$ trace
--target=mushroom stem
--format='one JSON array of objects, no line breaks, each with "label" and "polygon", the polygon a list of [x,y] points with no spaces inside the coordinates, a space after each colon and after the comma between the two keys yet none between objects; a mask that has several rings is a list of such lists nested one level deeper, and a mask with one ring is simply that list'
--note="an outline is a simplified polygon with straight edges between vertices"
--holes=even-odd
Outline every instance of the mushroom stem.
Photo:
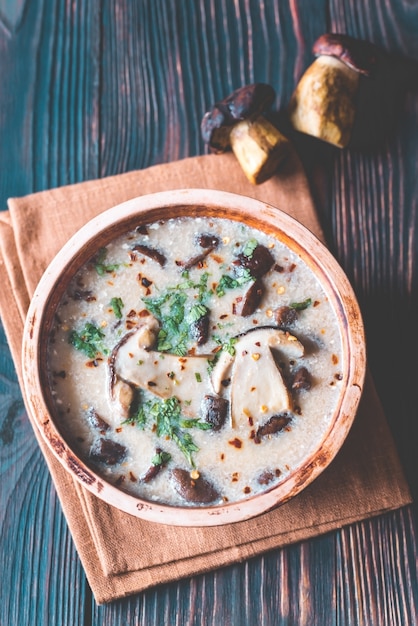
[{"label": "mushroom stem", "polygon": [[290,120],[295,129],[342,148],[346,147],[350,141],[356,110],[356,95],[359,87],[360,73],[348,66],[342,61],[332,56],[320,56],[312,64],[303,75],[292,97],[290,104]]},{"label": "mushroom stem", "polygon": [[236,124],[230,132],[230,141],[232,149],[244,172],[251,183],[260,184],[272,176],[289,152],[289,141],[275,126],[262,116],[260,116],[254,120],[244,120]]}]

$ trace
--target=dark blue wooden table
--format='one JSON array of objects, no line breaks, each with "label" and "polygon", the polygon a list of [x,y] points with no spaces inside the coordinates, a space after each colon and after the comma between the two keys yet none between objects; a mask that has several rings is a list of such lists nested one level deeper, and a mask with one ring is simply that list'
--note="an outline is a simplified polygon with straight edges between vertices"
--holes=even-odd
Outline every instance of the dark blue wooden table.
[{"label": "dark blue wooden table", "polygon": [[[0,210],[6,209],[8,197],[144,167],[206,152],[198,130],[203,112],[238,86],[257,81],[270,83],[277,90],[276,108],[284,109],[303,70],[312,62],[312,42],[325,31],[344,32],[382,45],[388,50],[418,61],[418,2],[405,0],[147,0],[0,0]],[[25,413],[4,332],[0,329],[0,452],[1,456],[0,521],[0,626],[139,624],[145,626],[177,625],[339,625],[414,626],[417,622],[418,592],[416,556],[417,514],[415,505],[212,573],[153,589],[137,596],[99,608],[92,597],[47,470]],[[418,108],[417,87],[411,83],[402,101],[393,132],[375,149],[341,151],[315,141],[303,140],[299,147],[330,247],[352,280],[363,310],[368,338],[369,361],[415,500],[417,495],[418,317]]]}]

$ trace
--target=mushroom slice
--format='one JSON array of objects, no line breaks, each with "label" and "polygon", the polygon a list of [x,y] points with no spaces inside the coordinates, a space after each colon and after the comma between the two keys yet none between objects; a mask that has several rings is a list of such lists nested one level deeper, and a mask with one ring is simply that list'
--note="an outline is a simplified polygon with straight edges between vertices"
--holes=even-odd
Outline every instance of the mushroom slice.
[{"label": "mushroom slice", "polygon": [[292,409],[292,399],[275,360],[273,352],[276,350],[291,358],[299,358],[303,356],[304,350],[303,346],[298,339],[289,333],[275,328],[260,328],[241,337],[235,345],[236,354],[232,372],[231,399],[231,413],[232,427],[236,427],[241,423],[247,423],[250,418],[255,422],[264,423],[272,416]]},{"label": "mushroom slice", "polygon": [[208,360],[213,359],[213,355],[181,356],[150,350],[143,346],[144,329],[141,327],[128,335],[125,340],[120,342],[111,355],[111,384],[112,398],[117,390],[117,381],[122,381],[126,384],[142,388],[159,397],[165,399],[175,396],[182,404],[182,412],[189,417],[199,415],[202,394],[209,392]]},{"label": "mushroom slice", "polygon": [[213,390],[216,394],[220,394],[222,390],[225,385],[224,381],[229,381],[231,374],[232,366],[235,357],[226,351],[222,351],[212,371],[211,376],[211,382]]}]

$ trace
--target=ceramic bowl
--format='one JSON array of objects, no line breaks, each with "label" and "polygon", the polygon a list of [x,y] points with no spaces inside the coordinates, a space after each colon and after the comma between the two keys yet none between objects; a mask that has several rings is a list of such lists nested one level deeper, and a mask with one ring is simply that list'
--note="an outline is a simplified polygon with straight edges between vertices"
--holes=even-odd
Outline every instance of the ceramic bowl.
[{"label": "ceramic bowl", "polygon": [[[99,498],[125,512],[149,521],[175,525],[192,526],[220,525],[244,520],[261,514],[282,504],[303,490],[330,464],[345,440],[356,414],[365,375],[365,345],[363,325],[359,307],[347,277],[326,247],[305,227],[278,209],[254,199],[220,191],[187,189],[153,194],[133,199],[103,213],[88,223],[73,236],[52,261],[41,280],[32,300],[25,325],[23,348],[23,373],[25,390],[29,409],[36,425],[49,448],[72,477]],[[47,364],[46,344],[57,306],[72,277],[95,252],[120,235],[141,225],[177,216],[216,216],[243,222],[281,240],[303,260],[317,276],[335,312],[342,339],[342,379],[338,401],[329,426],[318,446],[282,481],[258,495],[251,496],[238,502],[211,506],[168,506],[139,498],[111,484],[89,463],[79,457],[60,430],[55,417],[46,370]]]}]

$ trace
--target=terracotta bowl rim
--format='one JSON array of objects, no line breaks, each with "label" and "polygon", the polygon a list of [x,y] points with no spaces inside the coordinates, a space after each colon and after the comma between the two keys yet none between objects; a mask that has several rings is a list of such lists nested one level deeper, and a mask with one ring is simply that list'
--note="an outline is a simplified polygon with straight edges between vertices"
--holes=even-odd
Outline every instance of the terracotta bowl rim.
[{"label": "terracotta bowl rim", "polygon": [[[347,436],[355,417],[363,387],[366,368],[366,353],[363,321],[355,293],[344,271],[326,246],[308,229],[294,218],[270,204],[239,194],[209,189],[182,189],[149,194],[131,199],[101,213],[78,230],[55,256],[45,271],[33,295],[25,323],[22,349],[23,383],[29,411],[44,441],[62,465],[81,485],[106,502],[127,513],[149,521],[178,526],[213,526],[246,520],[266,512],[289,500],[310,484],[333,460]],[[218,215],[239,221],[243,219],[255,227],[277,236],[302,257],[319,277],[338,317],[343,345],[344,387],[331,424],[320,445],[297,469],[275,487],[239,502],[208,507],[170,506],[138,498],[110,484],[77,456],[58,429],[49,410],[44,385],[44,372],[41,347],[51,315],[70,278],[63,279],[63,275],[71,275],[106,242],[131,229],[140,222],[147,223],[161,218],[168,210],[170,217],[181,215]]]}]

